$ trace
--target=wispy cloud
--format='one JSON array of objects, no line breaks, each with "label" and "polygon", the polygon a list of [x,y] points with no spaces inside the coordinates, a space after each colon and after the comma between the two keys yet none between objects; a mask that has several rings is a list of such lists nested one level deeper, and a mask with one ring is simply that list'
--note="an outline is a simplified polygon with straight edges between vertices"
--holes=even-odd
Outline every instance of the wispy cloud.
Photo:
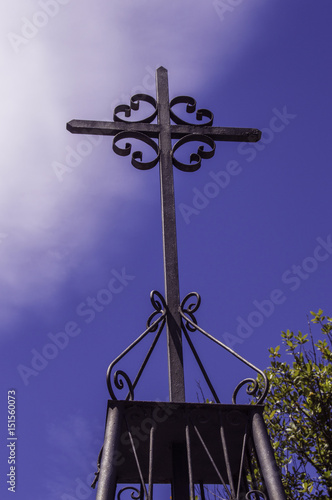
[{"label": "wispy cloud", "polygon": [[[194,9],[191,0],[182,2],[134,1],[101,6],[84,0],[79,3],[64,2],[57,15],[48,21],[19,53],[14,52],[6,36],[9,32],[22,33],[22,17],[33,23],[41,3],[21,1],[9,6],[0,6],[2,30],[5,41],[1,49],[3,63],[6,67],[0,83],[0,90],[3,95],[0,146],[4,160],[1,166],[0,201],[1,205],[0,232],[12,235],[5,245],[0,246],[5,310],[2,319],[14,318],[16,308],[37,303],[41,305],[55,296],[83,255],[88,253],[105,229],[98,219],[103,207],[108,207],[108,231],[112,232],[112,218],[117,216],[118,202],[126,198],[139,199],[148,192],[141,179],[134,175],[129,179],[111,155],[109,142],[92,152],[80,169],[62,186],[55,177],[52,164],[55,160],[62,161],[68,146],[75,148],[79,138],[71,135],[65,130],[65,123],[72,118],[102,119],[113,116],[110,103],[141,83],[148,66],[154,68],[162,64],[169,68],[172,91],[183,90],[183,77],[191,84],[188,93],[194,94],[209,78],[206,69],[213,58],[222,65],[222,71],[225,76],[236,58],[248,48],[248,33],[252,28],[249,20],[235,12],[229,25],[226,21],[221,25],[212,4],[196,2]],[[111,163],[116,181],[100,182],[97,169],[108,167]],[[86,201],[87,191],[97,199],[95,204]],[[200,38],[207,40],[202,52],[197,42]],[[135,52],[135,40],[140,39],[140,51]],[[68,51],[67,47],[73,42],[75,36],[74,51]],[[109,56],[105,55],[105,43],[110,47]],[[105,170],[106,179],[111,173]],[[219,45],[214,44],[217,36]]]}]

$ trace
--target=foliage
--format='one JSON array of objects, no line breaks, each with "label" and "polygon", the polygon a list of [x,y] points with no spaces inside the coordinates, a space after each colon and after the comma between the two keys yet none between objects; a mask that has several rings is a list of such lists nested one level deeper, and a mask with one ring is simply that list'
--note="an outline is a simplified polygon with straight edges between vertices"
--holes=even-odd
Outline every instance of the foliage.
[{"label": "foliage", "polygon": [[312,323],[320,326],[321,339],[315,342],[309,325],[309,334],[304,335],[299,331],[297,335],[290,331],[282,332],[282,342],[285,346],[287,354],[291,356],[291,364],[281,360],[280,346],[268,350],[272,359],[271,366],[266,371],[270,384],[270,392],[267,398],[265,414],[268,429],[282,475],[286,496],[289,500],[308,499],[323,499],[327,500],[332,498],[332,327],[332,318],[323,316],[323,311],[319,309],[318,313],[313,313]]}]

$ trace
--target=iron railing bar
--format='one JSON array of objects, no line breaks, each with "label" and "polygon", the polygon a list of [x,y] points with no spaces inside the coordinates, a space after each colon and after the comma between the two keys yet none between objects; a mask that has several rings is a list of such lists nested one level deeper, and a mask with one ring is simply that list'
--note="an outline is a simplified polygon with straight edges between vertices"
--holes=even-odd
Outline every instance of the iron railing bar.
[{"label": "iron railing bar", "polygon": [[220,401],[218,397],[210,379],[208,376],[206,371],[194,346],[188,333],[183,322],[184,321],[181,321],[182,327],[183,332],[186,339],[200,368],[202,373],[209,388],[215,400],[215,402],[220,404]]},{"label": "iron railing bar", "polygon": [[[252,457],[250,457],[250,452],[248,449],[247,454],[247,458],[250,474],[251,481],[251,485],[249,489],[249,483],[248,486],[248,490],[250,489],[254,489],[254,490],[258,488],[258,484],[257,483],[256,478],[253,467],[252,461]],[[253,453],[253,450],[250,451]],[[258,465],[258,462],[257,463]]]},{"label": "iron railing bar", "polygon": [[152,482],[153,476],[153,465],[154,445],[154,439],[155,427],[156,426],[152,425],[150,431],[149,452],[149,475],[148,482],[149,480],[148,493],[148,500],[153,500],[153,480]]},{"label": "iron railing bar", "polygon": [[245,364],[262,376],[265,384],[265,389],[262,395],[257,403],[258,404],[264,400],[268,392],[269,386],[268,380],[266,374],[261,370],[241,356],[229,347],[214,337],[197,325],[194,321],[184,314],[180,308],[180,313],[183,318],[197,330],[199,331],[208,338],[224,349]]},{"label": "iron railing bar", "polygon": [[136,448],[135,447],[131,431],[130,430],[127,421],[125,417],[125,421],[132,449],[137,467],[140,478],[141,483],[141,487],[143,488],[146,500],[147,498],[148,500],[148,495],[145,484],[141,468],[139,462]]},{"label": "iron railing bar", "polygon": [[[140,368],[132,385],[132,387],[134,390],[136,386],[147,363],[155,347],[155,346],[158,341],[166,322],[165,318],[164,320],[159,327],[158,331],[152,343]],[[130,390],[127,396],[126,399],[127,401],[130,395]]]},{"label": "iron railing bar", "polygon": [[187,424],[185,429],[186,435],[186,445],[187,451],[188,471],[189,478],[190,498],[191,500],[195,500],[194,488],[193,479],[192,465],[191,458],[191,449],[190,434],[189,425]]},{"label": "iron railing bar", "polygon": [[230,498],[231,500],[231,493],[228,488],[220,472],[211,455],[200,433],[195,425],[193,425],[193,427],[209,459],[219,478]]},{"label": "iron railing bar", "polygon": [[235,489],[234,484],[231,467],[229,460],[228,448],[226,440],[224,428],[223,423],[223,418],[221,413],[219,411],[220,421],[220,434],[225,460],[226,469],[230,487],[231,491],[231,493],[235,498]]},{"label": "iron railing bar", "polygon": [[[213,491],[206,486],[205,485],[205,489],[206,489],[208,493],[210,493],[216,498],[222,500],[228,500],[226,499],[225,498],[220,496],[221,494],[217,488],[217,490],[219,494],[216,494],[216,491]],[[216,490],[216,485],[214,485],[214,490]],[[233,496],[231,499],[231,500],[235,500]],[[238,500],[237,498],[236,500]]]},{"label": "iron railing bar", "polygon": [[244,463],[243,467],[246,472],[242,477],[242,485],[245,492],[247,492],[251,490],[252,489],[248,482],[248,472],[250,475],[250,477],[252,477],[251,464],[249,454],[250,449],[249,446],[250,436],[248,432],[246,443],[246,448],[244,458]]},{"label": "iron railing bar", "polygon": [[163,320],[163,326],[165,323],[164,319],[166,315],[166,310],[161,312],[161,316],[155,321],[131,344],[118,356],[111,363],[108,368],[106,377],[107,381],[107,386],[110,393],[112,397],[112,399],[116,399],[111,385],[110,379],[112,370],[114,366],[140,342],[143,340],[146,335],[152,331],[155,331],[156,326]]},{"label": "iron railing bar", "polygon": [[201,500],[205,500],[205,497],[204,486],[202,482],[200,482],[199,485],[200,490]]},{"label": "iron railing bar", "polygon": [[248,423],[246,423],[246,426],[243,438],[243,442],[242,446],[241,457],[239,472],[238,482],[237,489],[237,498],[239,498],[241,482],[243,470],[244,460],[245,453],[246,449],[247,437]]}]

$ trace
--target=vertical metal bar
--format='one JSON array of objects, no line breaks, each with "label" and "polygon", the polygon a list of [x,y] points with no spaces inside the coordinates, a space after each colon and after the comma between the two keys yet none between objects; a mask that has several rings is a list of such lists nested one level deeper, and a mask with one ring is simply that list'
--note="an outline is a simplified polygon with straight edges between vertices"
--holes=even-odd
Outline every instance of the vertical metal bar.
[{"label": "vertical metal bar", "polygon": [[186,425],[186,438],[187,456],[188,466],[189,484],[190,496],[190,500],[195,500],[194,488],[193,479],[192,467],[191,454],[191,447],[190,436],[189,425]]},{"label": "vertical metal bar", "polygon": [[194,429],[204,449],[207,454],[210,461],[215,471],[216,472],[221,483],[227,492],[231,497],[231,495],[228,490],[227,486],[221,474],[206,445],[197,427],[194,424]]},{"label": "vertical metal bar", "polygon": [[[141,485],[141,498],[142,496],[142,490],[145,495],[145,498],[148,499],[148,492],[147,492],[141,467],[139,463],[137,452],[137,450],[135,446],[133,438],[132,433],[129,429],[129,427],[127,423],[128,436],[129,436],[132,449],[137,467],[138,472],[140,477]],[[143,497],[144,499],[144,494]]]},{"label": "vertical metal bar", "polygon": [[226,440],[225,433],[223,425],[223,421],[221,413],[220,414],[220,432],[222,444],[224,455],[226,468],[229,484],[231,491],[231,496],[235,497],[235,490],[233,478],[232,474],[231,465],[229,459],[228,448]]},{"label": "vertical metal bar", "polygon": [[153,425],[150,430],[150,438],[149,447],[150,445],[149,452],[149,475],[148,482],[149,480],[148,489],[148,499],[146,500],[152,500],[153,496],[153,464],[154,444],[154,435],[155,429],[154,425]]},{"label": "vertical metal bar", "polygon": [[179,309],[180,302],[179,291],[178,263],[176,229],[175,204],[172,158],[172,150],[168,82],[167,70],[161,66],[156,72],[157,103],[158,109],[158,123],[160,127],[159,141],[160,155],[160,174],[163,241],[165,287],[165,296],[167,307],[167,333],[168,355],[170,402],[185,402],[185,396],[183,366],[183,357],[181,331],[181,319]]},{"label": "vertical metal bar", "polygon": [[187,454],[186,447],[185,443],[173,443],[172,448],[172,467],[173,469],[172,474],[173,478],[172,485],[172,500],[190,500],[189,491],[189,478],[188,471]]},{"label": "vertical metal bar", "polygon": [[270,500],[286,500],[286,498],[281,479],[280,472],[277,466],[273,450],[267,431],[262,415],[256,411],[252,420],[252,431],[253,439],[261,471],[267,491]]},{"label": "vertical metal bar", "polygon": [[117,485],[117,462],[120,437],[122,416],[123,412],[121,407],[108,408],[107,419],[101,464],[96,500],[110,500],[114,499]]},{"label": "vertical metal bar", "polygon": [[237,489],[237,493],[236,498],[240,498],[240,492],[242,475],[244,471],[244,462],[246,446],[247,436],[247,424],[246,427],[245,433],[243,439],[243,443],[241,455],[241,460],[240,464],[238,482]]},{"label": "vertical metal bar", "polygon": [[200,490],[201,500],[205,500],[205,497],[204,486],[202,482],[200,482],[199,485]]}]

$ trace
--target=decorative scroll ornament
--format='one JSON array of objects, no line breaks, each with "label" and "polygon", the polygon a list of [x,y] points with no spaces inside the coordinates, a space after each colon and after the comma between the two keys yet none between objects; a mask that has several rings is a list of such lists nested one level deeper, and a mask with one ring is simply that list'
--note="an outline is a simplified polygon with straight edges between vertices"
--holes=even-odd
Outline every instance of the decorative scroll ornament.
[{"label": "decorative scroll ornament", "polygon": [[[183,313],[188,315],[191,319],[194,324],[197,325],[197,321],[193,313],[197,311],[201,303],[201,299],[200,295],[196,292],[192,292],[188,294],[187,294],[180,304],[180,308]],[[187,321],[185,325],[187,329],[188,330],[192,332],[196,331],[196,326],[194,326],[190,323]],[[188,302],[191,298],[195,298],[195,302],[190,304],[186,306],[186,302]]]},{"label": "decorative scroll ornament", "polygon": [[[208,126],[212,126],[214,117],[213,113],[209,110],[203,109],[196,110],[196,101],[194,98],[187,96],[178,96],[170,101],[170,116],[174,123],[181,125],[187,125]],[[202,123],[198,124],[193,124],[184,120],[175,114],[175,113],[172,109],[173,105],[174,106],[178,104],[186,104],[186,113],[193,113],[196,111],[196,119],[202,121],[205,116],[208,120]]]},{"label": "decorative scroll ornament", "polygon": [[246,500],[258,500],[262,499],[263,500],[267,500],[267,499],[266,495],[262,492],[258,490],[252,490],[248,492],[245,497]]},{"label": "decorative scroll ornament", "polygon": [[[267,392],[263,391],[263,394],[260,396],[257,395],[260,393],[261,388],[257,380],[257,379],[250,378],[246,378],[239,383],[235,389],[232,398],[232,402],[236,405],[236,401],[237,395],[242,387],[246,385],[247,385],[246,393],[250,396],[256,397],[256,399],[258,399],[257,403],[262,403],[266,396]],[[259,374],[263,376],[264,372],[261,372],[259,369]],[[265,380],[266,376],[262,378],[264,378],[264,386],[266,386],[266,384]]]},{"label": "decorative scroll ornament", "polygon": [[120,489],[117,495],[117,500],[122,500],[122,495],[125,491],[130,490],[132,491],[130,495],[130,497],[134,500],[138,500],[141,498],[141,494],[139,490],[135,487],[131,486],[126,486],[128,487],[122,487],[124,488]]},{"label": "decorative scroll ornament", "polygon": [[[193,133],[195,134],[190,134],[183,137],[174,144],[172,151],[172,161],[174,166],[180,170],[187,172],[194,172],[200,168],[202,159],[208,159],[214,156],[216,146],[214,141],[209,137],[205,135],[199,134]],[[199,146],[196,153],[191,153],[190,158],[190,164],[183,163],[175,158],[174,154],[180,147],[189,142],[202,142],[208,145],[211,149],[206,151],[203,146]]]},{"label": "decorative scroll ornament", "polygon": [[[192,97],[186,96],[178,96],[170,101],[170,117],[172,121],[178,125],[185,125],[193,127],[193,132],[186,135],[176,142],[172,151],[172,161],[174,166],[179,169],[186,172],[194,172],[200,168],[202,159],[212,158],[215,152],[215,142],[209,137],[199,133],[199,128],[202,127],[212,126],[213,122],[213,113],[206,109],[202,109],[196,110],[196,101]],[[197,152],[190,155],[190,163],[188,164],[182,162],[175,158],[174,154],[180,147],[189,142],[202,142],[209,146],[210,150],[205,150],[203,146],[199,146]],[[186,113],[193,113],[196,111],[196,119],[203,123],[191,123],[181,118],[171,109],[178,104],[186,104]],[[208,118],[204,122],[203,118]]]},{"label": "decorative scroll ornament", "polygon": [[[130,105],[121,104],[115,107],[114,112],[113,118],[115,122],[132,123],[150,123],[156,118],[157,114],[157,104],[155,99],[151,96],[144,94],[136,94],[130,98]],[[118,117],[118,113],[124,113],[127,118],[131,116],[132,110],[136,111],[139,110],[139,102],[146,102],[152,105],[154,109],[153,113],[144,119],[136,120],[138,121],[130,120],[126,120],[119,116]]]},{"label": "decorative scroll ornament", "polygon": [[[249,384],[246,391],[248,395],[256,397],[255,404],[261,404],[264,400],[268,392],[269,386],[268,380],[264,372],[251,363],[220,341],[208,333],[198,326],[194,313],[199,308],[201,301],[200,295],[195,292],[190,292],[182,301],[180,307],[180,314],[184,321],[183,326],[183,330],[186,338],[197,361],[207,383],[216,401],[219,402],[219,400],[208,376],[202,364],[186,330],[191,332],[198,331],[221,347],[234,356],[253,370],[261,377],[263,387],[259,384],[257,380],[253,378],[247,378],[240,382],[235,389],[232,399],[233,404],[237,403],[236,398],[239,391],[244,385]],[[188,305],[185,304],[193,297],[195,298],[195,302]]]},{"label": "decorative scroll ornament", "polygon": [[147,321],[147,329],[128,347],[109,365],[106,378],[109,392],[112,399],[117,400],[112,384],[112,371],[115,365],[151,332],[157,332],[148,352],[133,382],[131,380],[127,373],[122,370],[115,371],[113,378],[114,385],[116,389],[121,390],[125,387],[125,382],[129,392],[126,399],[133,400],[134,398],[134,390],[147,363],[157,342],[165,324],[166,318],[166,306],[164,298],[159,292],[155,290],[151,292],[150,297],[151,302],[155,310],[149,317]]},{"label": "decorative scroll ornament", "polygon": [[155,141],[144,134],[139,132],[123,131],[115,135],[113,142],[113,149],[115,153],[121,156],[129,156],[131,152],[132,145],[130,143],[126,143],[124,147],[117,146],[118,141],[129,138],[139,140],[145,143],[151,147],[156,153],[156,157],[151,161],[147,162],[143,162],[143,155],[142,151],[135,151],[132,153],[131,162],[134,167],[141,170],[147,170],[152,168],[158,164],[160,155],[159,148]]},{"label": "decorative scroll ornament", "polygon": [[[130,105],[121,104],[115,107],[114,112],[114,122],[119,122],[128,124],[143,123],[150,123],[157,117],[157,104],[154,98],[145,94],[136,94],[130,98]],[[145,170],[153,168],[159,161],[159,148],[155,141],[145,134],[137,131],[131,131],[123,131],[116,134],[113,140],[113,149],[115,153],[121,156],[126,156],[130,155],[132,147],[131,143],[126,143],[124,147],[119,146],[117,143],[122,139],[135,139],[143,142],[152,148],[156,154],[156,157],[152,160],[148,162],[143,162],[143,155],[142,151],[134,151],[132,154],[131,162],[134,167],[141,170]],[[155,109],[148,117],[138,120],[127,120],[118,115],[123,112],[127,119],[132,116],[132,111],[136,111],[139,110],[140,102],[147,102]]]}]

